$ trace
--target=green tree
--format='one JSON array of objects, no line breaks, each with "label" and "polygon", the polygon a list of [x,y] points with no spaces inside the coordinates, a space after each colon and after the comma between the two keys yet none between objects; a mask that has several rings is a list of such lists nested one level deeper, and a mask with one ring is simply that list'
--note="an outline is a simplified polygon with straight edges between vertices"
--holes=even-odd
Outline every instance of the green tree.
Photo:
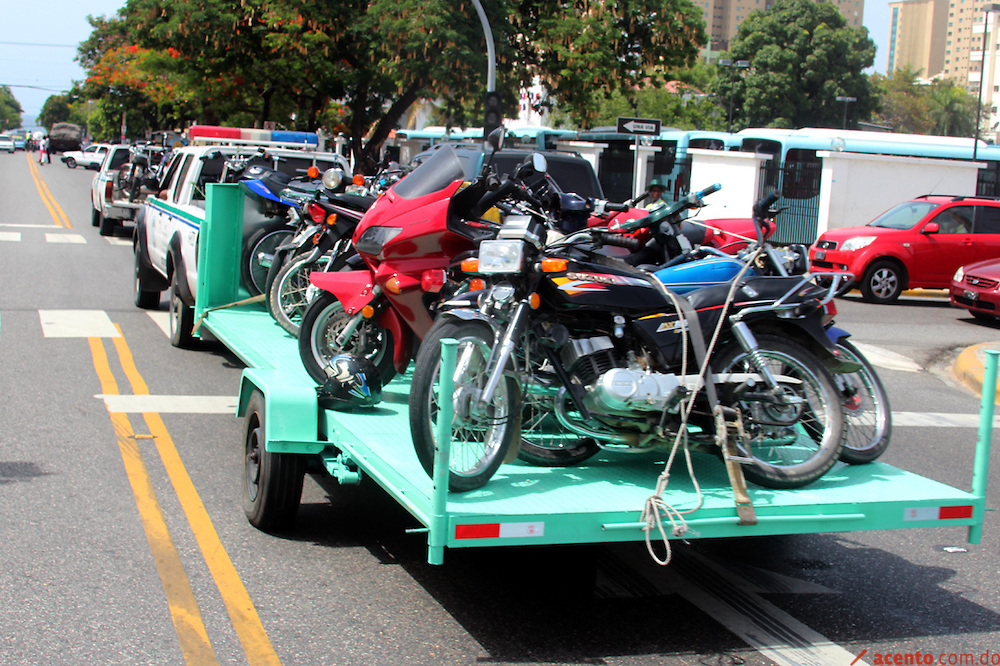
[{"label": "green tree", "polygon": [[935,123],[930,119],[930,103],[929,86],[918,81],[920,72],[909,68],[895,70],[889,75],[873,74],[872,81],[878,90],[881,110],[871,118],[877,124],[889,127],[895,132],[919,134],[931,134]]},{"label": "green tree", "polygon": [[972,137],[976,134],[977,98],[961,87],[950,81],[937,81],[931,87],[930,94],[929,117],[934,122],[933,133],[938,135],[958,137]]},{"label": "green tree", "polygon": [[37,123],[43,127],[49,128],[56,123],[69,121],[71,111],[70,106],[72,100],[69,95],[53,95],[46,99],[37,118]]},{"label": "green tree", "polygon": [[851,28],[833,3],[808,0],[778,0],[766,11],[753,11],[741,24],[727,56],[735,61],[746,60],[750,62],[750,69],[733,77],[719,75],[716,92],[725,100],[732,94],[734,106],[734,127],[764,126],[797,128],[806,126],[839,127],[844,121],[845,105],[835,100],[837,96],[852,97],[856,100],[847,107],[847,123],[851,124],[858,119],[868,119],[877,108],[878,99],[873,85],[863,71],[874,63],[875,45],[864,28]]},{"label": "green tree", "polygon": [[0,86],[0,131],[5,130],[18,128],[22,125],[21,116],[23,110],[20,104],[15,97],[8,86]]},{"label": "green tree", "polygon": [[[349,3],[317,3],[292,0],[129,0],[119,15],[95,27],[100,39],[87,40],[79,55],[84,66],[95,67],[114,49],[135,46],[151,53],[145,71],[177,75],[191,112],[202,122],[227,122],[248,117],[308,129],[323,118],[347,129],[359,164],[371,168],[382,144],[412,104],[422,98],[436,99],[445,110],[472,108],[480,116],[487,69],[482,29],[472,4],[463,0],[361,0]],[[592,118],[597,110],[592,92],[628,89],[644,79],[652,67],[663,69],[692,62],[705,38],[700,12],[687,0],[633,0],[624,4],[590,0],[566,3],[549,0],[496,0],[484,4],[493,29],[501,78],[496,87],[511,102],[519,87],[538,76],[547,86],[551,97],[576,119]]]}]

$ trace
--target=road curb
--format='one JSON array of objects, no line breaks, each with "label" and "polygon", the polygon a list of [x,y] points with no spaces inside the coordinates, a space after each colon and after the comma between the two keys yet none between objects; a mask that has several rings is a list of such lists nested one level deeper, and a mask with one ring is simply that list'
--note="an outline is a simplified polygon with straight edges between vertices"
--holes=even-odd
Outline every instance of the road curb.
[{"label": "road curb", "polygon": [[[952,371],[956,378],[972,390],[981,395],[985,373],[986,350],[1000,350],[1000,341],[975,345],[965,348],[958,356],[952,366]],[[1000,404],[1000,384],[999,382],[994,400],[995,404]]]}]

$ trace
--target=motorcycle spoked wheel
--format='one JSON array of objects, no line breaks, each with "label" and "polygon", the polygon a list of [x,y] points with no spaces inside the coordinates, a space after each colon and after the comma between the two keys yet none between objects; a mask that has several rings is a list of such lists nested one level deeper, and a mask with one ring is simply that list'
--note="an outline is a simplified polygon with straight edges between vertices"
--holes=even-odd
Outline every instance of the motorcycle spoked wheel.
[{"label": "motorcycle spoked wheel", "polygon": [[850,341],[845,340],[838,343],[839,352],[847,359],[861,364],[863,368],[853,373],[835,374],[834,380],[841,397],[844,414],[844,448],[840,455],[840,460],[850,464],[864,464],[876,460],[888,448],[891,432],[891,410],[886,391],[873,367],[859,350]]},{"label": "motorcycle spoked wheel", "polygon": [[518,459],[536,466],[554,467],[571,466],[582,463],[600,451],[600,447],[594,439],[581,437],[565,430],[554,414],[555,408],[556,391],[538,387],[528,386],[523,393],[523,402],[521,416],[521,441]]},{"label": "motorcycle spoked wheel", "polygon": [[458,341],[455,389],[452,399],[454,411],[451,430],[451,445],[449,461],[449,490],[461,493],[482,487],[492,478],[519,436],[521,409],[520,389],[514,378],[505,375],[499,383],[492,400],[483,413],[473,412],[475,397],[487,380],[486,366],[494,343],[493,331],[482,322],[445,319],[437,321],[423,341],[419,350],[412,381],[409,401],[411,434],[417,457],[429,476],[433,476],[435,436],[440,411],[438,391],[441,360],[441,339],[453,338]]},{"label": "motorcycle spoked wheel", "polygon": [[267,306],[272,316],[283,329],[294,336],[298,335],[301,320],[310,300],[316,290],[310,283],[309,276],[312,272],[325,270],[332,258],[328,255],[324,255],[311,262],[307,255],[301,255],[285,263],[272,283],[268,295]]},{"label": "motorcycle spoked wheel", "polygon": [[273,255],[276,248],[288,241],[293,232],[282,223],[276,226],[265,227],[254,232],[246,244],[241,261],[241,278],[243,285],[251,295],[263,294],[266,287],[268,268],[260,264],[259,253],[264,253]]},{"label": "motorcycle spoked wheel", "polygon": [[365,357],[372,361],[378,370],[383,387],[393,378],[396,372],[393,365],[394,341],[391,331],[381,327],[372,319],[364,319],[344,346],[338,345],[335,340],[351,319],[337,298],[329,292],[320,291],[310,302],[301,320],[298,341],[300,357],[306,370],[317,384],[323,385],[327,379],[325,370],[334,356],[344,353],[354,353]]},{"label": "motorcycle spoked wheel", "polygon": [[[763,334],[757,336],[760,354],[774,375],[788,377],[795,381],[782,384],[786,390],[804,400],[802,407],[774,405],[762,402],[739,401],[734,405],[741,410],[744,430],[750,435],[749,454],[753,462],[742,466],[746,479],[760,486],[778,489],[803,487],[819,479],[836,463],[843,448],[843,414],[838,392],[833,379],[818,358],[799,344],[773,335]],[[758,372],[742,349],[733,345],[721,351],[712,364],[719,372]],[[793,421],[787,425],[773,425],[786,420]]]}]

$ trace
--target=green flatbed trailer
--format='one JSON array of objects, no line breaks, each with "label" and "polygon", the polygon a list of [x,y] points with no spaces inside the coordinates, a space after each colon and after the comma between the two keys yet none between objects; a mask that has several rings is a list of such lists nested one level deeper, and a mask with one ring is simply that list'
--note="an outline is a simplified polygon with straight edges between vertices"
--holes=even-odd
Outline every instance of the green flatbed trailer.
[{"label": "green flatbed trailer", "polygon": [[[419,464],[410,437],[408,414],[409,373],[393,380],[382,390],[382,403],[368,410],[334,411],[319,407],[314,383],[301,365],[296,341],[273,320],[262,303],[231,305],[248,297],[239,285],[242,191],[235,185],[210,185],[206,221],[201,230],[196,321],[245,363],[237,415],[244,416],[251,395],[257,390],[264,397],[265,451],[316,456],[327,472],[343,484],[357,483],[363,474],[373,479],[423,525],[428,535],[430,564],[442,564],[445,548],[644,541],[646,523],[640,520],[642,509],[654,490],[669,453],[663,450],[634,454],[604,453],[574,468],[538,467],[519,462],[504,465],[484,488],[462,494],[447,492],[446,466],[438,465],[436,485]],[[969,526],[969,543],[979,543],[984,516],[993,403],[986,400],[989,414],[983,414],[970,493],[879,462],[853,466],[839,463],[820,480],[802,489],[783,490],[749,487],[757,522],[742,525],[725,467],[715,455],[692,453],[694,471],[701,490],[702,506],[686,517],[688,539],[953,526]],[[681,463],[677,463],[663,499],[679,511],[695,508],[698,494]]]}]

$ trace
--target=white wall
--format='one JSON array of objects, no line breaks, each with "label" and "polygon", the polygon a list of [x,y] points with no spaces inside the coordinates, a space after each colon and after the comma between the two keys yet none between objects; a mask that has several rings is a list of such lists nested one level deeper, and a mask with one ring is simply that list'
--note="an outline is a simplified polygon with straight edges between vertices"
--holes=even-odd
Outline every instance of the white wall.
[{"label": "white wall", "polygon": [[699,191],[715,183],[720,183],[723,188],[704,199],[707,205],[699,214],[700,219],[727,218],[752,218],[752,208],[757,199],[761,169],[761,164],[769,156],[743,152],[688,149],[692,159],[690,192]]},{"label": "white wall", "polygon": [[922,194],[975,195],[979,167],[985,164],[973,162],[821,151],[817,155],[823,159],[823,164],[817,236],[828,229],[864,225],[892,206]]}]

